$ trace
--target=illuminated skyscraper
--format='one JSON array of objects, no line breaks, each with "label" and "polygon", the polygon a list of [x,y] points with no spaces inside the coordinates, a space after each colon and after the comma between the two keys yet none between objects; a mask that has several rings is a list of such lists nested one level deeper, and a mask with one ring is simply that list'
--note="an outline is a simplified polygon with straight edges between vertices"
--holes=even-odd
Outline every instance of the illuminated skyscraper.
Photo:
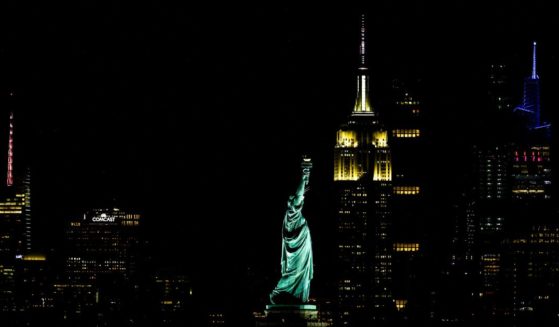
[{"label": "illuminated skyscraper", "polygon": [[509,210],[511,203],[511,145],[485,145],[474,147],[475,164],[474,165],[476,185],[472,185],[475,190],[474,208],[478,224],[478,251],[476,259],[478,265],[480,278],[479,289],[483,311],[489,315],[495,314],[497,307],[497,296],[502,287],[500,280],[502,264],[502,250],[501,245],[504,235],[505,222],[510,215]]},{"label": "illuminated skyscraper", "polygon": [[[479,293],[479,301],[482,307],[482,312],[490,316],[496,314],[497,308],[498,296],[502,288],[501,278],[502,260],[502,248],[501,243],[505,235],[505,222],[508,221],[511,202],[511,145],[494,145],[474,146],[474,173],[473,198],[471,203],[475,204],[472,209],[475,215],[477,224],[477,245],[475,258],[480,279],[475,294]],[[468,270],[467,273],[475,273]]]},{"label": "illuminated skyscraper", "polygon": [[[15,310],[16,306],[15,296],[16,288],[16,258],[20,258],[31,250],[31,231],[30,198],[31,194],[30,187],[30,172],[26,171],[25,177],[20,180],[14,177],[14,116],[13,111],[9,113],[8,137],[7,170],[5,186],[0,188],[0,312],[11,312]],[[10,93],[10,97],[14,96]]]},{"label": "illuminated skyscraper", "polygon": [[510,145],[493,145],[489,146],[476,146],[474,150],[474,154],[476,162],[476,175],[478,198],[487,200],[496,199],[509,199],[511,194],[511,183],[510,179],[511,169],[511,154],[510,156],[511,149]]},{"label": "illuminated skyscraper", "polygon": [[[533,45],[532,74],[524,80],[524,88],[523,105],[517,109],[524,113],[521,109],[528,110],[528,120],[530,124],[528,133],[521,139],[512,144],[509,151],[510,165],[510,188],[513,200],[527,210],[524,214],[531,215],[538,210],[549,206],[553,197],[552,180],[552,164],[551,124],[544,122],[540,116],[540,80],[536,70],[536,41]],[[531,220],[535,225],[536,221]]]},{"label": "illuminated skyscraper", "polygon": [[12,189],[7,189],[0,197],[0,311],[7,312],[15,311],[15,274],[16,256],[22,255],[23,245],[21,226],[23,225],[23,214],[25,202],[25,197],[21,194],[14,194]]},{"label": "illuminated skyscraper", "polygon": [[339,267],[337,279],[337,288],[339,308],[339,322],[344,325],[356,325],[387,318],[387,312],[394,308],[391,290],[392,243],[390,230],[391,220],[390,200],[392,192],[392,172],[391,153],[388,141],[388,131],[382,127],[369,97],[369,79],[366,61],[366,33],[364,17],[361,24],[360,63],[357,78],[357,96],[353,110],[347,122],[338,129],[334,155],[334,179],[337,199],[336,206],[337,252]]},{"label": "illuminated skyscraper", "polygon": [[544,124],[541,119],[540,89],[540,78],[537,72],[537,43],[533,41],[532,58],[532,66],[531,73],[524,81],[524,86],[522,104],[516,107],[515,110],[523,116],[525,120],[526,126],[529,130],[544,128],[549,124]]},{"label": "illuminated skyscraper", "polygon": [[549,154],[551,141],[551,124],[543,120],[542,116],[540,98],[540,78],[537,72],[536,47],[536,42],[533,42],[532,63],[532,67],[531,74],[524,79],[524,84],[522,100],[522,104],[515,108],[515,112],[521,117],[526,128],[526,133],[522,135],[514,140],[515,145],[512,150],[514,154],[513,174],[515,177],[512,183],[513,195],[517,197],[530,196],[528,197],[540,196],[544,193],[549,196],[548,192],[549,186],[543,186],[550,184],[550,158]]},{"label": "illuminated skyscraper", "polygon": [[[132,309],[128,307],[136,269],[138,245],[138,230],[140,222],[140,214],[116,209],[94,209],[70,220],[66,229],[64,273],[64,277],[55,286],[56,296],[66,315],[75,319],[89,319],[96,317],[102,320],[120,319],[123,312]],[[103,317],[98,315],[99,311],[116,315],[113,317]]]}]

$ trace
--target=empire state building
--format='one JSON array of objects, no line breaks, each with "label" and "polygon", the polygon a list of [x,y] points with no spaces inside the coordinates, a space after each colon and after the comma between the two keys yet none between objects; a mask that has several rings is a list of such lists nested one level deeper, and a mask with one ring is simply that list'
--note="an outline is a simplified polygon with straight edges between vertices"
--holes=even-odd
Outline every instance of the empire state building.
[{"label": "empire state building", "polygon": [[391,218],[390,199],[392,191],[392,174],[391,153],[388,141],[388,134],[372,104],[369,94],[369,76],[366,61],[366,29],[364,15],[361,22],[360,61],[357,76],[357,94],[354,107],[348,119],[337,131],[334,153],[334,180],[336,195],[336,241],[338,265],[337,286],[337,298],[339,306],[339,325],[355,326],[386,319],[394,308],[391,289],[392,261]]}]

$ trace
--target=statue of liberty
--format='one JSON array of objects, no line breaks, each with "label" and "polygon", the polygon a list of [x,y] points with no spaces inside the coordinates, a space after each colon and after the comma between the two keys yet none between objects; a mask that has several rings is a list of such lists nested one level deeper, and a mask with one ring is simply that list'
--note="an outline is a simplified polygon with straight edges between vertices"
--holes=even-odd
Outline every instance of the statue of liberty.
[{"label": "statue of liberty", "polygon": [[289,196],[286,213],[283,220],[282,235],[281,277],[277,285],[270,295],[270,300],[272,304],[302,304],[308,302],[310,287],[310,282],[313,277],[313,260],[310,231],[306,220],[301,213],[304,201],[304,195],[307,190],[306,186],[308,185],[310,172],[312,165],[310,158],[303,157],[302,166],[302,177],[298,187],[294,195]]}]

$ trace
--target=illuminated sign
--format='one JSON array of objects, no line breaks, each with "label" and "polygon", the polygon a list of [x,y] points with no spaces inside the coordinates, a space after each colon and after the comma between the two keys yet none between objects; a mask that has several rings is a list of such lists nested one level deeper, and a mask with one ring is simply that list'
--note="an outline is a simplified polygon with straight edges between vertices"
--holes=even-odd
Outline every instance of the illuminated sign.
[{"label": "illuminated sign", "polygon": [[116,217],[114,216],[107,216],[107,214],[103,213],[99,216],[96,216],[91,219],[92,222],[114,222]]}]

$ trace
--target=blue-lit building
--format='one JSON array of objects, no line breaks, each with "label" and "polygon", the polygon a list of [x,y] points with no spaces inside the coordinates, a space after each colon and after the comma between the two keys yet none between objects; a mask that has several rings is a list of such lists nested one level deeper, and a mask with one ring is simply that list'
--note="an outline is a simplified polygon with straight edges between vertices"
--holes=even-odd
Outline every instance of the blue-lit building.
[{"label": "blue-lit building", "polygon": [[532,70],[530,76],[526,77],[524,81],[524,91],[522,100],[522,104],[516,107],[515,110],[524,116],[526,120],[526,125],[530,130],[540,126],[540,80],[537,71],[536,42],[534,42],[533,47]]},{"label": "blue-lit building", "polygon": [[531,74],[524,79],[524,85],[523,90],[522,103],[513,110],[523,118],[526,128],[530,131],[534,131],[543,129],[545,131],[545,135],[549,136],[550,123],[542,121],[540,91],[541,87],[540,78],[537,72],[537,43],[533,41],[532,65]]}]

